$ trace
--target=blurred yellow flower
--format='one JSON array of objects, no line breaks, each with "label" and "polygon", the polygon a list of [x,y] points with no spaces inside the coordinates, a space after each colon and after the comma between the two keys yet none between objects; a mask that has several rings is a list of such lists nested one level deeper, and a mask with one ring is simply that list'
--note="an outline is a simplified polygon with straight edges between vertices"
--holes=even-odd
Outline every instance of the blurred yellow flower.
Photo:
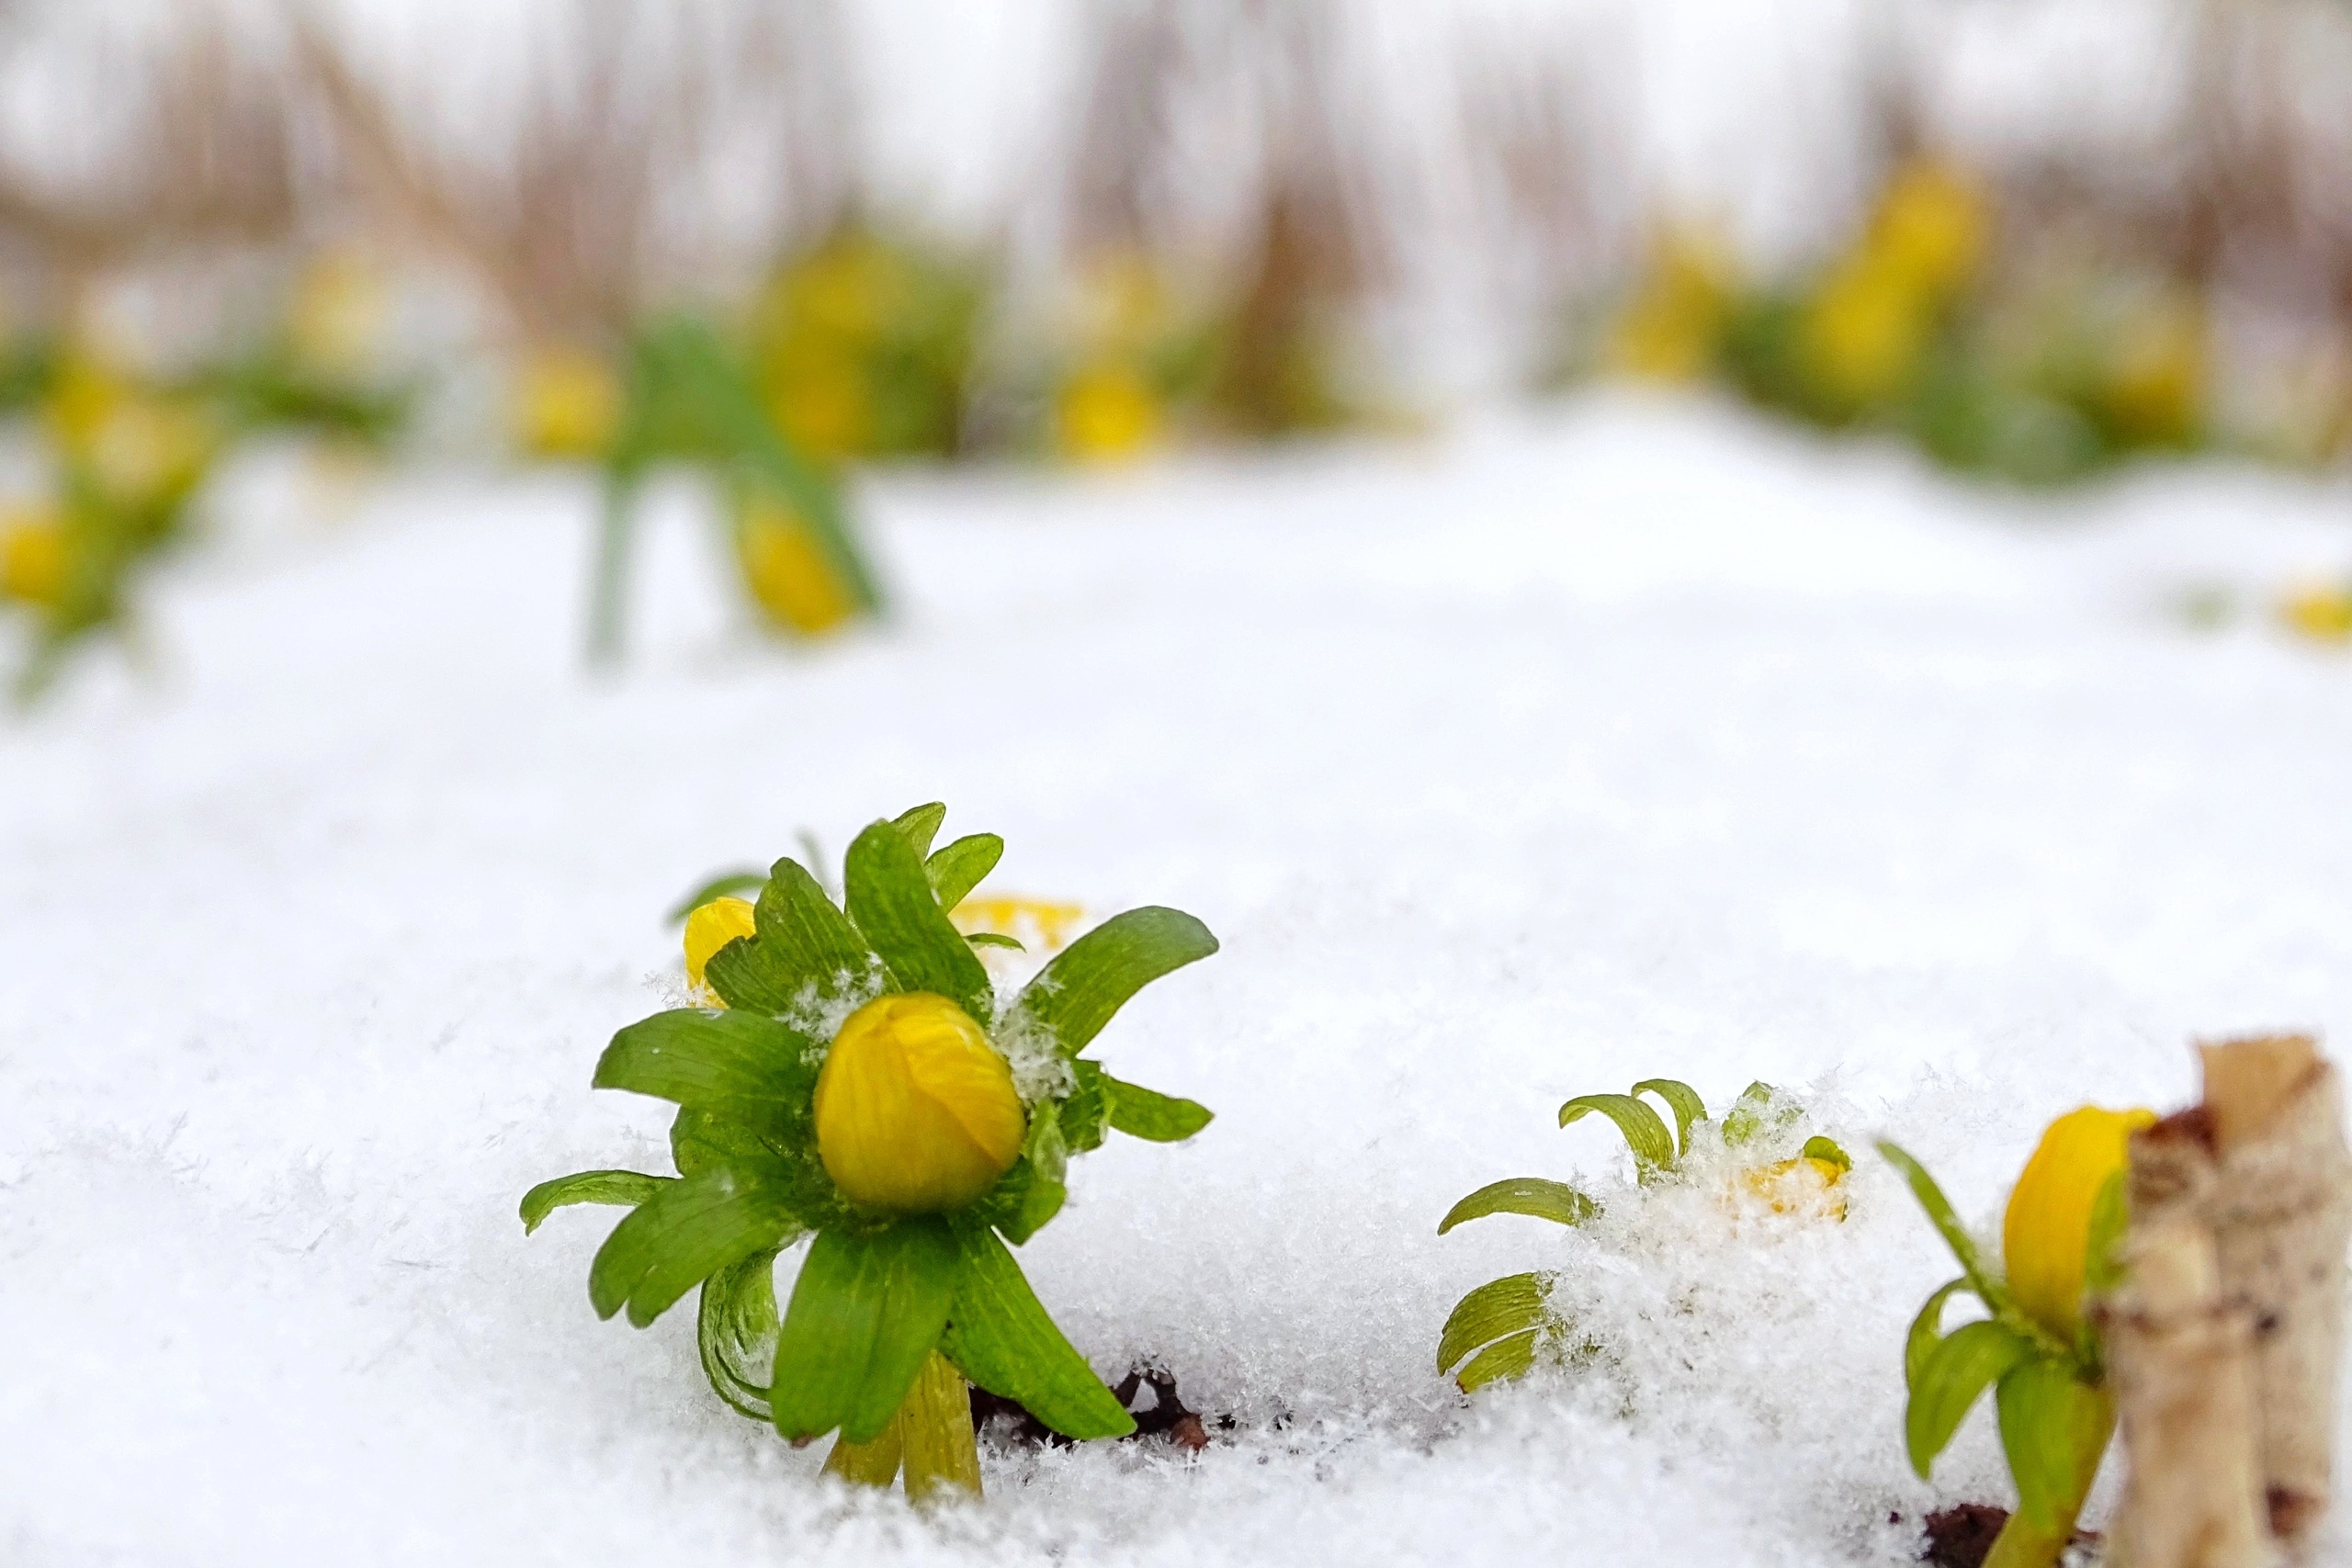
[{"label": "blurred yellow flower", "polygon": [[732,940],[755,934],[753,904],[739,897],[719,897],[695,908],[687,917],[684,935],[684,955],[689,987],[700,1005],[722,1007],[726,1005],[706,983],[706,969],[711,958]]},{"label": "blurred yellow flower", "polygon": [[69,578],[70,558],[67,533],[62,518],[46,507],[22,506],[0,513],[0,597],[43,607],[53,607],[63,600]]},{"label": "blurred yellow flower", "polygon": [[1802,324],[1802,350],[1807,366],[1822,390],[1839,405],[1862,409],[1900,396],[1918,371],[1935,323],[1933,304],[1908,277],[1866,250],[1845,258],[1832,268],[1805,310]]},{"label": "blurred yellow flower", "polygon": [[2107,1180],[2126,1167],[2129,1135],[2156,1120],[2154,1111],[2143,1109],[2118,1111],[2086,1105],[2052,1122],[2013,1190],[2004,1220],[2003,1250],[2009,1292],[2021,1312],[2063,1341],[2071,1343],[2079,1331],[2093,1210]]},{"label": "blurred yellow flower", "polygon": [[2334,643],[2352,640],[2352,590],[2341,584],[2315,583],[2290,590],[2279,602],[2279,617],[2290,629],[2312,640]]},{"label": "blurred yellow flower", "polygon": [[209,420],[190,407],[138,395],[119,403],[96,426],[83,453],[99,491],[117,503],[134,508],[167,507],[176,502],[201,479],[216,450],[219,435]]},{"label": "blurred yellow flower", "polygon": [[1924,297],[1939,299],[1947,298],[1973,280],[1986,248],[1991,216],[1982,192],[1961,170],[1933,158],[1914,158],[1898,169],[1881,195],[1864,245],[1881,265]]},{"label": "blurred yellow flower", "polygon": [[812,457],[836,460],[866,454],[874,444],[875,418],[870,379],[857,355],[843,347],[805,338],[794,339],[774,355],[770,370],[770,413],[777,427],[796,448]]},{"label": "blurred yellow flower", "polygon": [[85,453],[107,421],[130,396],[130,386],[88,352],[69,347],[59,364],[44,400],[42,413],[51,437],[66,452],[76,454]]},{"label": "blurred yellow flower", "polygon": [[1064,383],[1057,399],[1057,427],[1060,446],[1066,456],[1081,462],[1112,463],[1132,458],[1159,445],[1165,424],[1160,400],[1148,379],[1131,365],[1112,361],[1081,367]]},{"label": "blurred yellow flower", "polygon": [[936,1213],[958,1207],[979,1196],[1012,1165],[1023,1145],[1026,1117],[1008,1066],[977,1022],[948,998],[926,993],[881,996],[853,1013],[831,1043],[815,1089],[814,1116],[820,1156],[835,1185],[853,1201],[901,1213]]},{"label": "blurred yellow flower", "polygon": [[775,624],[806,636],[820,636],[849,619],[856,605],[810,528],[786,504],[763,495],[745,499],[736,532],[739,557],[752,596]]},{"label": "blurred yellow flower", "polygon": [[2178,445],[2191,440],[2201,418],[2207,378],[2207,335],[2202,313],[2192,303],[2176,300],[2145,309],[2125,326],[2118,342],[2103,396],[2109,421],[2125,441],[2140,445]]},{"label": "blurred yellow flower", "polygon": [[1084,917],[1080,904],[1051,901],[1011,895],[993,895],[964,898],[951,913],[951,919],[963,933],[989,932],[1018,937],[1026,930],[1047,953],[1057,951],[1068,942],[1071,931]]},{"label": "blurred yellow flower", "polygon": [[1688,383],[1704,377],[1713,367],[1729,322],[1737,286],[1736,268],[1726,250],[1690,231],[1668,229],[1658,236],[1640,284],[1611,323],[1603,348],[1604,366],[1613,373],[1638,379],[1667,383]]},{"label": "blurred yellow flower", "polygon": [[288,342],[296,358],[310,368],[334,375],[350,376],[366,370],[379,344],[386,315],[383,286],[375,270],[356,253],[337,249],[314,257],[298,276],[288,304],[287,328]]},{"label": "blurred yellow flower", "polygon": [[515,438],[526,452],[543,457],[588,460],[604,457],[618,435],[624,412],[625,390],[616,373],[601,356],[570,346],[548,346],[533,351],[520,366],[515,385],[513,415]]}]

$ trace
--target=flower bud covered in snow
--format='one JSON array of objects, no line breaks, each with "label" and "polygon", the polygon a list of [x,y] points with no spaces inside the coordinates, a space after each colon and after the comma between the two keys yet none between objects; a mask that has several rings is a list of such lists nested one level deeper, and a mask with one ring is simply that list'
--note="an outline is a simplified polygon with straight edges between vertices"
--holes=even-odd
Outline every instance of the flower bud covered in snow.
[{"label": "flower bud covered in snow", "polygon": [[945,997],[915,993],[885,996],[865,1005],[848,1019],[834,1040],[817,1081],[813,1109],[820,1156],[836,1186],[854,1201],[902,1213],[937,1213],[964,1205],[979,1196],[1012,1165],[1022,1148],[1026,1117],[1008,1065],[970,1016]]},{"label": "flower bud covered in snow", "polygon": [[2147,1110],[2119,1111],[2086,1106],[2057,1118],[2047,1129],[2012,1191],[2005,1218],[2003,1246],[2008,1287],[2019,1311],[2063,1340],[2072,1341],[2079,1329],[2093,1213],[2103,1187],[2126,1166],[2130,1134],[2156,1120]]}]

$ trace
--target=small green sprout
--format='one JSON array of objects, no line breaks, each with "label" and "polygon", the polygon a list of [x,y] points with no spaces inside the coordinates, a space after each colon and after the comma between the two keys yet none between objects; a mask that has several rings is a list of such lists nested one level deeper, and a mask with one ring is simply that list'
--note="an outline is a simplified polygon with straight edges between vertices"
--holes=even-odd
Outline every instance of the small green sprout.
[{"label": "small green sprout", "polygon": [[[1490,1382],[1516,1378],[1532,1369],[1546,1344],[1559,1342],[1569,1326],[1548,1304],[1554,1274],[1532,1272],[1503,1277],[1470,1292],[1454,1308],[1442,1331],[1437,1367],[1442,1374],[1460,1366],[1454,1380],[1465,1393]],[[1612,1122],[1634,1156],[1637,1181],[1645,1187],[1681,1175],[1692,1149],[1694,1127],[1711,1118],[1698,1091],[1679,1080],[1657,1078],[1640,1081],[1626,1094],[1600,1093],[1576,1097],[1560,1107],[1562,1128],[1596,1113]],[[1457,1201],[1438,1225],[1441,1236],[1466,1221],[1500,1213],[1528,1215],[1573,1228],[1600,1213],[1600,1201],[1570,1184],[1540,1177],[1516,1177],[1491,1183]],[[1842,1148],[1824,1135],[1808,1138],[1796,1156],[1742,1171],[1741,1185],[1781,1213],[1793,1207],[1788,1183],[1804,1180],[1829,1198],[1827,1211],[1842,1218],[1843,1203],[1833,1192],[1852,1163]],[[1730,1148],[1786,1141],[1802,1122],[1803,1111],[1767,1084],[1750,1084],[1723,1120],[1720,1140]],[[1599,1355],[1599,1347],[1587,1339],[1566,1350],[1564,1359],[1580,1363]],[[1671,1127],[1645,1097],[1659,1100],[1673,1117]]]},{"label": "small green sprout", "polygon": [[[777,861],[752,905],[719,894],[690,912],[685,934],[690,984],[712,1005],[666,1011],[621,1031],[600,1060],[594,1083],[673,1101],[674,1179],[618,1170],[588,1171],[535,1186],[521,1201],[526,1232],[566,1203],[608,1203],[632,1209],[597,1253],[589,1276],[594,1310],[644,1326],[699,1286],[698,1338],[705,1374],[722,1401],[797,1444],[838,1431],[828,1471],[849,1481],[888,1487],[903,1469],[910,1496],[980,1488],[967,1382],[1019,1403],[1051,1428],[1076,1438],[1125,1435],[1135,1422],[1046,1314],[1005,1244],[1023,1245],[1062,1208],[1069,1157],[1099,1147],[1113,1129],[1150,1141],[1180,1142],[1209,1122],[1204,1107],[1117,1080],[1084,1055],[1116,1010],[1146,984],[1217,951],[1202,922],[1173,909],[1146,907],[1114,917],[1070,944],[1007,1001],[946,913],[1002,853],[995,835],[973,835],[932,852],[946,807],[933,804],[866,828],[848,850],[840,907],[797,861]],[[775,1259],[805,1239],[809,1246],[781,1313],[773,1279]]]},{"label": "small green sprout", "polygon": [[[1901,1173],[1963,1270],[1930,1295],[1908,1331],[1905,1352],[1906,1449],[1912,1465],[1923,1480],[1986,1387],[1995,1391],[2001,1440],[2020,1500],[1985,1560],[1990,1568],[2049,1568],[2060,1560],[2100,1464],[2116,1419],[2097,1325],[2084,1303],[2116,1281],[2114,1253],[2127,1222],[2124,1180],[2128,1136],[2154,1120],[2153,1112],[2083,1107],[2052,1122],[2012,1191],[2003,1224],[2004,1275],[1993,1271],[1933,1178],[1900,1146],[1882,1141],[1878,1150]],[[1991,1315],[1944,1333],[1941,1316],[1951,1297],[1963,1292],[1975,1295]]]}]

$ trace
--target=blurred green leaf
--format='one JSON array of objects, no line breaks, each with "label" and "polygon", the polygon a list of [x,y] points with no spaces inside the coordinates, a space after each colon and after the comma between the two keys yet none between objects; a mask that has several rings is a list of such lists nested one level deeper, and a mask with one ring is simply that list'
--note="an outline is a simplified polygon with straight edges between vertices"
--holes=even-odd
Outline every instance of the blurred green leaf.
[{"label": "blurred green leaf", "polygon": [[1046,1425],[1073,1438],[1125,1436],[1135,1429],[1134,1420],[1057,1327],[1037,1300],[1013,1258],[988,1229],[976,1227],[961,1230],[956,1238],[962,1262],[942,1350],[975,1383],[994,1394],[1016,1400]]},{"label": "blurred green leaf", "polygon": [[1172,1143],[1191,1137],[1207,1126],[1215,1114],[1206,1108],[1188,1100],[1168,1096],[1103,1075],[1101,1080],[1107,1104],[1109,1126],[1127,1134],[1151,1142]]},{"label": "blurred green leaf", "polygon": [[2063,1511],[2071,1513],[2095,1472],[2109,1432],[2105,1395],[2080,1383],[2065,1363],[2034,1355],[2017,1363],[1999,1378],[1996,1399],[2002,1446],[2019,1494],[2019,1510],[2029,1523],[2044,1533],[2057,1530]]},{"label": "blurred green leaf", "polygon": [[1962,1266],[1971,1289],[1997,1315],[2011,1311],[2007,1289],[1984,1265],[1974,1242],[1931,1176],[1909,1155],[1890,1141],[1882,1141],[1876,1145],[1882,1156],[1897,1168],[1933,1224]]},{"label": "blurred green leaf", "polygon": [[1147,907],[1124,912],[1086,933],[1049,962],[1015,1000],[1011,1017],[1040,1027],[1070,1056],[1083,1052],[1116,1011],[1145,985],[1218,951],[1217,942],[1199,919],[1172,908]]},{"label": "blurred green leaf", "polygon": [[920,859],[903,833],[882,821],[860,832],[847,854],[845,882],[849,917],[874,947],[900,989],[945,996],[985,1027],[995,1018],[994,992],[986,970],[938,903]]},{"label": "blurred green leaf", "polygon": [[2085,1259],[2085,1290],[2088,1296],[2103,1295],[2120,1282],[2123,1270],[2119,1249],[2129,1224],[2129,1200],[2125,1168],[2119,1168],[2109,1175],[2095,1199],[2087,1232]]},{"label": "blurred green leaf", "polygon": [[527,1235],[535,1231],[552,1211],[559,1207],[582,1203],[635,1206],[649,1200],[672,1179],[624,1170],[598,1170],[580,1173],[539,1183],[526,1192],[520,1202],[520,1215]]},{"label": "blurred green leaf", "polygon": [[1564,1128],[1595,1111],[1605,1116],[1616,1125],[1634,1156],[1638,1179],[1645,1181],[1674,1164],[1674,1140],[1663,1120],[1645,1102],[1626,1094],[1594,1094],[1571,1099],[1561,1107],[1558,1124]]},{"label": "blurred green leaf", "polygon": [[1905,1391],[1916,1390],[1921,1371],[1942,1339],[1941,1318],[1945,1305],[1953,1294],[1969,1287],[1965,1277],[1949,1282],[1931,1294],[1915,1318],[1906,1335],[1905,1357]]},{"label": "blurred green leaf", "polygon": [[1807,1140],[1801,1152],[1803,1157],[1817,1160],[1838,1167],[1840,1170],[1851,1170],[1852,1159],[1839,1145],[1824,1135],[1815,1135]]},{"label": "blurred green leaf", "polygon": [[852,1442],[870,1441],[888,1424],[932,1349],[940,1344],[959,1280],[960,1253],[944,1221],[929,1216],[901,1220],[881,1233],[861,1235],[835,1228],[820,1233],[804,1261],[781,1324],[770,1400],[777,1430],[789,1440],[809,1439],[837,1428]]},{"label": "blurred green leaf", "polygon": [[1787,1103],[1772,1087],[1760,1081],[1751,1082],[1723,1120],[1724,1140],[1727,1146],[1740,1147],[1769,1133],[1782,1131],[1793,1126],[1802,1114],[1795,1106]]},{"label": "blurred green leaf", "polygon": [[1501,1179],[1480,1189],[1457,1202],[1442,1220],[1437,1232],[1442,1235],[1462,1223],[1497,1213],[1514,1213],[1546,1219],[1569,1227],[1582,1224],[1600,1211],[1597,1202],[1567,1184],[1541,1178],[1522,1177]]},{"label": "blurred green leaf", "polygon": [[1933,1461],[1949,1444],[1961,1421],[1985,1389],[2035,1352],[2031,1342],[1996,1321],[1984,1320],[1969,1323],[1939,1341],[1925,1361],[1910,1391],[1905,1417],[1906,1448],[1913,1468],[1922,1479],[1928,1477]]},{"label": "blurred green leaf", "polygon": [[1025,953],[1025,945],[1017,939],[999,933],[988,932],[969,933],[966,939],[972,945],[1003,948]]},{"label": "blurred green leaf", "polygon": [[1501,1337],[1542,1325],[1544,1316],[1544,1306],[1548,1282],[1544,1275],[1530,1272],[1498,1279],[1471,1291],[1456,1304],[1442,1328],[1437,1354],[1437,1371],[1445,1373],[1476,1350]]}]

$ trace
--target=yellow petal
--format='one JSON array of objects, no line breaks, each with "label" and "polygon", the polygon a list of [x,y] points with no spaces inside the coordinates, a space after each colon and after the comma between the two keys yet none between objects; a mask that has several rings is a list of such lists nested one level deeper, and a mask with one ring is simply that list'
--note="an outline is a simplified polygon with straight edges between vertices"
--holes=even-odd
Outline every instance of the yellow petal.
[{"label": "yellow petal", "polygon": [[775,624],[806,636],[819,636],[834,628],[850,617],[854,607],[836,571],[808,526],[793,512],[763,497],[746,502],[736,537],[747,584],[755,601]]},{"label": "yellow petal", "polygon": [[36,508],[0,517],[0,599],[13,599],[39,606],[54,606],[63,600],[70,574],[70,555],[66,529],[57,518]]},{"label": "yellow petal", "polygon": [[702,905],[688,914],[684,935],[684,964],[690,987],[707,1005],[724,1006],[707,986],[705,977],[707,964],[718,952],[734,939],[754,935],[754,905],[738,897],[721,897]]},{"label": "yellow petal", "polygon": [[2008,1286],[2020,1310],[2060,1338],[2071,1341],[2079,1328],[2089,1232],[2094,1204],[2109,1178],[2126,1165],[2129,1134],[2156,1120],[2149,1110],[2112,1111],[2086,1105],[2051,1122],[2012,1191],[2005,1220],[2003,1247]]},{"label": "yellow petal", "polygon": [[1841,1185],[1847,1169],[1833,1161],[1812,1156],[1797,1156],[1740,1172],[1739,1182],[1747,1193],[1765,1201],[1773,1213],[1790,1213],[1843,1220],[1848,1211]]},{"label": "yellow petal", "polygon": [[881,997],[861,1008],[841,1027],[820,1071],[813,1102],[820,1156],[838,1189],[854,1201],[903,1213],[935,1213],[961,1206],[982,1194],[1019,1156],[1026,1119],[1008,1066],[971,1018],[949,999],[924,992]]}]

